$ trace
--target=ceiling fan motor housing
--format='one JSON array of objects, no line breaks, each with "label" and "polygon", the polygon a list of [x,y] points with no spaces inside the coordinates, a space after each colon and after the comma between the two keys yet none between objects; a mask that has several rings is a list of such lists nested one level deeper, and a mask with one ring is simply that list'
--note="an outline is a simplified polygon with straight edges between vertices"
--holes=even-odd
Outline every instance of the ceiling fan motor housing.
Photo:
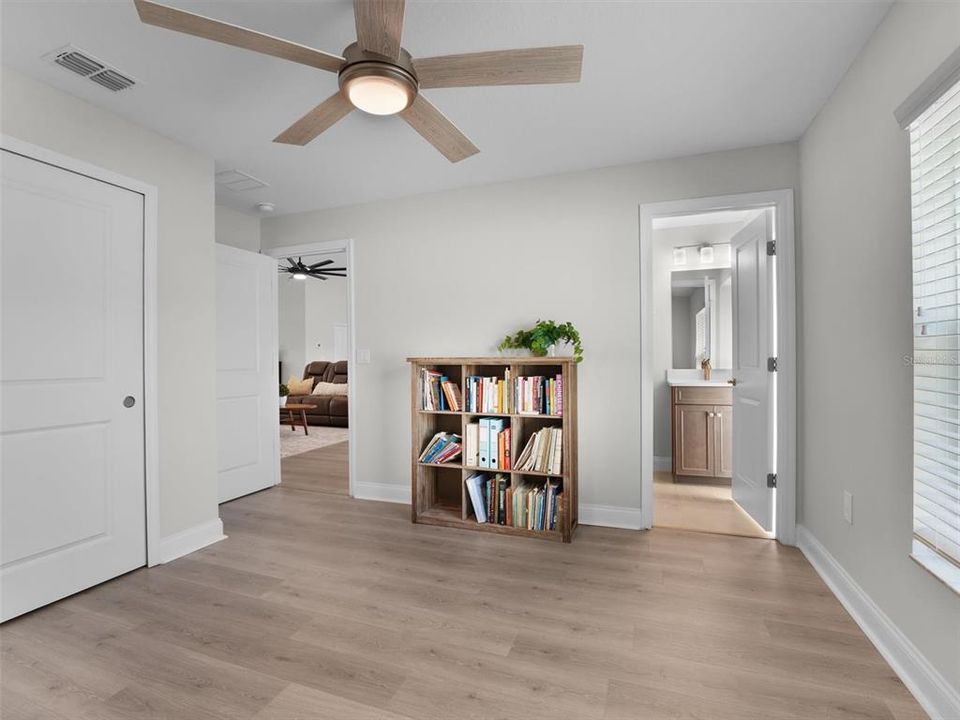
[{"label": "ceiling fan motor housing", "polygon": [[340,89],[342,94],[356,106],[355,98],[351,96],[351,85],[366,78],[376,78],[381,79],[406,94],[406,102],[402,110],[412,103],[419,90],[419,84],[411,56],[405,49],[401,48],[397,59],[393,59],[374,53],[362,50],[356,42],[344,49],[345,62],[338,75]]}]

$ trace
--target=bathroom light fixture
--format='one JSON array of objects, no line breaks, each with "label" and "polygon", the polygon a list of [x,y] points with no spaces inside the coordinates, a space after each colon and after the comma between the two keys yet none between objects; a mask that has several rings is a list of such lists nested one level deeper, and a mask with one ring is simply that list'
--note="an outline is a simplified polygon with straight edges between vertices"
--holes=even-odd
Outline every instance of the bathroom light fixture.
[{"label": "bathroom light fixture", "polygon": [[687,261],[687,257],[686,248],[674,248],[673,253],[673,265],[685,265]]},{"label": "bathroom light fixture", "polygon": [[714,263],[714,250],[713,246],[706,245],[699,248],[699,257],[701,263]]}]

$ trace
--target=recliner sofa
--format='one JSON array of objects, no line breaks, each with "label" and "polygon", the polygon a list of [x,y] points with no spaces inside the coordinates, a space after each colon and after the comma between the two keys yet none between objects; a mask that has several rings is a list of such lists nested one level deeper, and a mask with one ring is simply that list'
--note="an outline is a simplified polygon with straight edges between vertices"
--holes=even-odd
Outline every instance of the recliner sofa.
[{"label": "recliner sofa", "polygon": [[[348,399],[346,395],[303,395],[295,396],[291,395],[288,399],[288,403],[306,404],[314,407],[306,412],[307,421],[309,425],[318,425],[348,427]],[[314,387],[320,382],[343,384],[348,383],[348,361],[329,362],[325,361],[316,361],[308,364],[304,370],[303,379],[314,378]]]}]

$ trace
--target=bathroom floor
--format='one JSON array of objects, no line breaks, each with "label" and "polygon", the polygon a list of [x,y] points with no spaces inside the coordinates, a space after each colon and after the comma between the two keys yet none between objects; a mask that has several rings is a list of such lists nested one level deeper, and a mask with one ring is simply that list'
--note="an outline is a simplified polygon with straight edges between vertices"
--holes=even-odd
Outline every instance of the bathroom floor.
[{"label": "bathroom floor", "polygon": [[759,538],[771,537],[755,521],[732,500],[730,486],[710,483],[701,483],[691,480],[675,482],[671,472],[654,472],[655,511],[654,526]]}]

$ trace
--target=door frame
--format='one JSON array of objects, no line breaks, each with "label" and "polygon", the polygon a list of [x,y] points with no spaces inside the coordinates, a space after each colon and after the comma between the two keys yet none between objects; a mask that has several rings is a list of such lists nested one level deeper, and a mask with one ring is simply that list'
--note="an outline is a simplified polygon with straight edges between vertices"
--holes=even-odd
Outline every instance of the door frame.
[{"label": "door frame", "polygon": [[775,399],[775,414],[777,425],[775,512],[775,538],[784,545],[796,545],[796,412],[796,305],[794,193],[792,188],[766,191],[641,204],[639,208],[640,230],[640,302],[641,370],[640,420],[641,432],[641,526],[645,529],[652,527],[654,514],[653,381],[652,373],[653,253],[653,219],[662,217],[730,210],[743,210],[774,206],[776,213],[775,231],[776,247],[776,342],[778,363]]},{"label": "door frame", "polygon": [[143,265],[142,272],[143,304],[143,363],[144,463],[146,537],[145,565],[154,566],[163,562],[160,550],[160,530],[159,513],[160,505],[158,377],[158,286],[157,277],[158,255],[158,190],[155,186],[95,165],[5,134],[0,134],[0,148],[18,155],[139,194],[143,197]]},{"label": "door frame", "polygon": [[298,255],[338,252],[344,252],[348,261],[347,284],[347,324],[349,337],[347,358],[349,375],[348,390],[348,490],[350,497],[355,497],[357,439],[356,432],[357,401],[356,396],[356,372],[357,344],[356,321],[356,288],[354,280],[357,274],[353,238],[342,239],[268,248],[260,251],[265,255],[278,259]]}]

